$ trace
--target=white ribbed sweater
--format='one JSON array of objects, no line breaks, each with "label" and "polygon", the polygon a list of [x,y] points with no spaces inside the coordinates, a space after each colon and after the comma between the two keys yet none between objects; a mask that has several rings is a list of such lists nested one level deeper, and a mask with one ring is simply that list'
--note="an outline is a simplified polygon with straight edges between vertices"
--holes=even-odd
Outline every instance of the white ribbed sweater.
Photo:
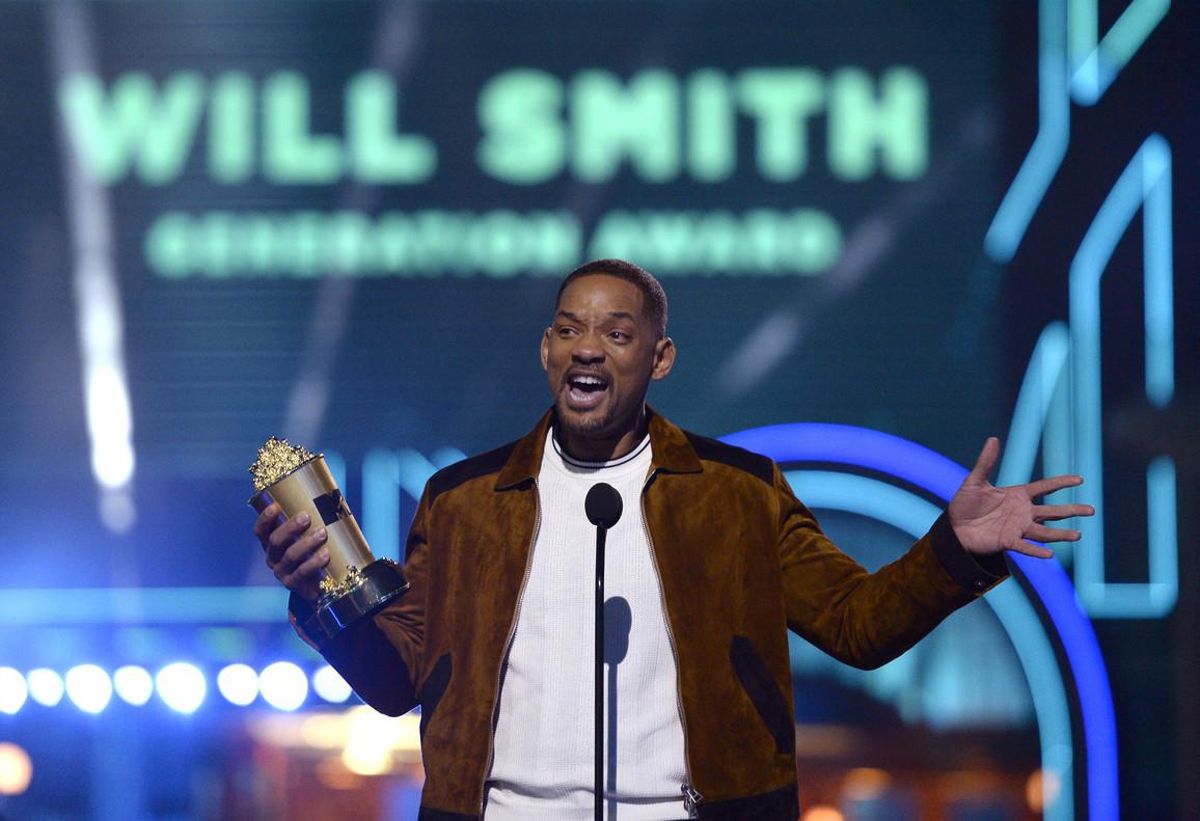
[{"label": "white ribbed sweater", "polygon": [[[626,457],[603,464],[576,463],[561,453],[549,432],[538,478],[540,521],[502,686],[485,818],[489,821],[584,821],[593,815],[595,527],[586,520],[584,503],[587,492],[596,482],[607,482],[621,493],[624,513],[606,537],[606,663],[616,656],[617,665],[605,664],[605,817],[617,821],[657,821],[685,818],[681,789],[686,777],[683,727],[679,710],[676,667],[668,635],[660,586],[641,512],[641,492],[652,462],[648,437]],[[628,642],[623,658],[620,638],[627,632]],[[616,735],[615,769],[611,746]]]}]

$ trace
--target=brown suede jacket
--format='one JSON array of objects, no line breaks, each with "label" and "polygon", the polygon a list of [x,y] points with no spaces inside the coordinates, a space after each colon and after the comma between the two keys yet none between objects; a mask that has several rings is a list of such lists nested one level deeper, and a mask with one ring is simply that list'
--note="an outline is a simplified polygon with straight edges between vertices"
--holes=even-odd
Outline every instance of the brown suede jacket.
[{"label": "brown suede jacket", "polygon": [[[689,784],[696,801],[692,814],[701,819],[795,819],[799,813],[787,627],[841,661],[872,669],[902,654],[954,610],[975,598],[1007,575],[1003,558],[977,563],[958,542],[945,516],[901,558],[871,574],[831,543],[770,459],[683,431],[650,410],[653,468],[643,488],[641,510],[659,573],[676,661]],[[551,411],[529,435],[504,447],[448,467],[429,479],[405,546],[409,593],[324,645],[323,654],[367,703],[388,715],[399,715],[420,704],[425,777],[421,821],[479,819],[492,757],[493,731],[501,677],[540,519],[536,483]],[[307,608],[293,600],[293,619]]]}]

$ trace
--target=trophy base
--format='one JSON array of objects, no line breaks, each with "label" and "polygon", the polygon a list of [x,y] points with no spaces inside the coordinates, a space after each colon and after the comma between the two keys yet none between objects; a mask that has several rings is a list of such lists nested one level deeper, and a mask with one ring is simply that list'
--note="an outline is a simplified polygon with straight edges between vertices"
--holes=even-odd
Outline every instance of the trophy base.
[{"label": "trophy base", "polygon": [[319,644],[323,644],[361,619],[368,616],[409,589],[409,584],[396,563],[387,559],[380,559],[372,562],[357,573],[351,585],[321,599],[317,604],[314,613],[303,625],[304,632]]}]

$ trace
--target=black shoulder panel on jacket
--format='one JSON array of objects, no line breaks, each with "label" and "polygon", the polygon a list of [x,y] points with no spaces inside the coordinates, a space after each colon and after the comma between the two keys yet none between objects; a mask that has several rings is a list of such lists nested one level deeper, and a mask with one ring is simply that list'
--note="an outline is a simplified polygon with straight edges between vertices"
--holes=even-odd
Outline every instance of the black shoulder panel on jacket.
[{"label": "black shoulder panel on jacket", "polygon": [[685,431],[687,438],[701,460],[715,461],[742,470],[755,476],[769,485],[774,484],[774,463],[770,458],[732,445]]},{"label": "black shoulder panel on jacket", "polygon": [[442,493],[453,489],[471,479],[499,472],[507,461],[518,442],[514,441],[491,451],[454,463],[436,472],[428,482],[430,504]]}]

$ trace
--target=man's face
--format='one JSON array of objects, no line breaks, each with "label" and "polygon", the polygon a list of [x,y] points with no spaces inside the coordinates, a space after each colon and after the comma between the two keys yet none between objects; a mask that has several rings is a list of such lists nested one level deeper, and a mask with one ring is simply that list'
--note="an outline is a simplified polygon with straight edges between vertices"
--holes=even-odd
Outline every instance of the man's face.
[{"label": "man's face", "polygon": [[592,274],[575,279],[562,293],[551,326],[546,329],[541,344],[541,360],[556,407],[558,421],[569,433],[592,439],[615,439],[635,429],[639,423],[649,381],[665,377],[674,361],[674,348],[669,338],[659,339],[657,329],[646,313],[642,291],[631,282],[605,274]]}]

